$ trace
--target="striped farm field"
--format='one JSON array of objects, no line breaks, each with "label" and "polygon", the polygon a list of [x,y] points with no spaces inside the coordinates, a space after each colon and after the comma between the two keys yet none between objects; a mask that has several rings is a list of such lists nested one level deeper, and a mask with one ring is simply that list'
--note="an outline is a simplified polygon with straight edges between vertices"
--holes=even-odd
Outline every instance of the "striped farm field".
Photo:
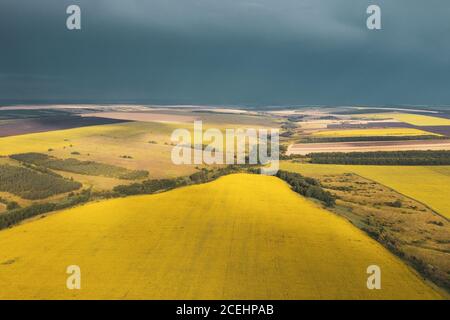
[{"label": "striped farm field", "polygon": [[332,174],[354,173],[382,184],[425,204],[445,217],[450,218],[450,179],[450,166],[385,166],[363,165],[345,165],[323,164],[299,164],[288,162],[283,162],[281,168],[285,170],[296,172],[306,175],[312,176]]},{"label": "striped farm field", "polygon": [[439,136],[439,134],[437,134],[413,128],[381,128],[379,129],[357,129],[335,130],[320,131],[312,134],[313,136],[322,137],[370,137],[377,136],[375,137],[394,136],[428,136],[432,135]]},{"label": "striped farm field", "polygon": [[[287,184],[277,178],[259,175],[233,174],[210,183],[182,188],[159,194],[117,199],[93,203],[53,214],[0,232],[0,299],[225,299],[438,299],[442,296],[400,260],[375,241],[345,220],[291,191]],[[66,267],[77,264],[81,269],[81,290],[67,290],[66,285]],[[374,264],[380,266],[382,273],[382,289],[378,290],[367,290],[367,267]]]},{"label": "striped farm field", "polygon": [[403,113],[382,113],[378,114],[371,114],[357,115],[353,117],[361,118],[382,119],[393,119],[402,122],[417,126],[450,126],[450,119],[440,117],[424,115],[413,114]]}]

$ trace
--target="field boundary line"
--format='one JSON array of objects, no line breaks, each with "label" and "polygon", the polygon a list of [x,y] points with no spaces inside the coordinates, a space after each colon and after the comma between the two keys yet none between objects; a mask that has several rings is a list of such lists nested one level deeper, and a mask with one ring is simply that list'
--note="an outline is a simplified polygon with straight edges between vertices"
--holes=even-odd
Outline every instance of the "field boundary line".
[{"label": "field boundary line", "polygon": [[443,218],[448,222],[450,222],[450,219],[446,217],[442,214],[438,212],[434,209],[428,205],[421,201],[414,198],[403,193],[398,191],[395,189],[377,181],[363,176],[364,175],[361,175],[352,171],[352,173],[360,177],[371,181],[383,186],[384,187],[409,199],[417,202],[421,204],[433,212],[433,214],[435,214]]}]

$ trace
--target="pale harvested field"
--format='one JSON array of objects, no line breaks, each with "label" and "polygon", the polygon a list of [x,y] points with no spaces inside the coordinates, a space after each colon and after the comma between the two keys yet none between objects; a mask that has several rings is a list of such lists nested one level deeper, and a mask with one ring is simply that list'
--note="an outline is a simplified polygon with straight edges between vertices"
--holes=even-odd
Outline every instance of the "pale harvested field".
[{"label": "pale harvested field", "polygon": [[118,185],[126,185],[139,182],[135,180],[126,180],[108,177],[100,176],[93,176],[68,172],[60,171],[56,170],[52,170],[64,177],[68,178],[72,178],[76,181],[82,183],[84,188],[91,189],[92,187],[92,191],[101,191],[110,190]]},{"label": "pale harvested field", "polygon": [[[400,260],[348,222],[296,194],[282,181],[274,177],[238,174],[224,177],[212,183],[188,187],[160,194],[119,199],[90,204],[65,211],[0,232],[0,299],[28,298],[33,299],[284,299],[438,299],[442,297]],[[73,264],[80,265],[82,279],[81,290],[66,290],[66,267]],[[366,268],[374,263],[382,268],[382,290],[368,290]]]},{"label": "pale harvested field", "polygon": [[192,122],[198,119],[194,116],[180,115],[175,115],[159,113],[141,112],[100,112],[96,113],[90,113],[82,115],[88,117],[95,117],[112,119],[132,121],[154,122],[158,122],[181,123]]},{"label": "pale harvested field", "polygon": [[[119,166],[134,170],[148,170],[151,178],[172,177],[191,174],[196,171],[194,166],[185,165],[179,166],[172,163],[171,156],[172,147],[170,138],[172,131],[179,127],[179,124],[175,124],[151,122],[126,122],[118,124],[95,126],[22,135],[0,138],[0,155],[8,155],[27,152],[37,152],[46,153],[59,158],[76,158],[80,160],[100,162]],[[133,157],[131,159],[122,158],[124,155]],[[76,151],[81,155],[72,155]],[[153,140],[157,143],[148,143]],[[48,152],[49,148],[53,150]]]},{"label": "pale harvested field", "polygon": [[278,120],[271,117],[261,115],[249,114],[251,113],[243,114],[222,113],[212,112],[194,112],[197,110],[185,109],[187,110],[174,109],[164,111],[164,114],[172,115],[191,116],[195,116],[197,119],[202,121],[204,126],[207,127],[222,129],[229,128],[277,128],[281,125]]},{"label": "pale harvested field", "polygon": [[330,130],[315,132],[311,135],[319,137],[370,137],[377,136],[375,137],[384,136],[415,136],[430,135],[439,136],[441,135],[414,128],[371,128],[369,129],[348,129],[334,130]]},{"label": "pale harvested field", "polygon": [[317,153],[322,152],[341,152],[388,151],[419,150],[450,150],[450,140],[419,140],[397,141],[383,141],[351,142],[316,143],[303,143],[290,145],[287,152],[288,155],[293,154],[297,154],[304,155],[315,152]]},{"label": "pale harvested field", "polygon": [[[8,192],[0,192],[0,197],[8,201],[14,201],[18,203],[19,205],[23,207],[31,205],[34,202],[31,200],[23,199],[20,197],[15,195]],[[36,202],[38,202],[37,200]]]},{"label": "pale harvested field", "polygon": [[243,114],[252,113],[248,111],[242,109],[224,108],[202,108],[195,111],[203,111],[217,113],[221,113],[238,114]]}]

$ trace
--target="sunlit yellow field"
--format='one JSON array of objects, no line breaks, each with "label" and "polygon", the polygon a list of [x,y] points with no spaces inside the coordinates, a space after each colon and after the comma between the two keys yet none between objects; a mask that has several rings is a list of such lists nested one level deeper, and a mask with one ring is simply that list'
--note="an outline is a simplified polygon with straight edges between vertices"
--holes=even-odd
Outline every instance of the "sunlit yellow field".
[{"label": "sunlit yellow field", "polygon": [[417,129],[411,128],[384,128],[382,129],[354,129],[337,130],[321,131],[313,133],[313,136],[324,137],[358,137],[381,136],[414,136],[429,135],[433,135],[440,136],[437,134]]},{"label": "sunlit yellow field", "polygon": [[450,126],[450,119],[443,118],[431,116],[413,114],[401,113],[382,113],[378,114],[371,114],[357,115],[353,117],[359,117],[377,119],[394,119],[403,122],[418,126]]},{"label": "sunlit yellow field", "polygon": [[[118,299],[150,298],[157,299],[409,299],[433,299],[441,297],[400,260],[345,220],[321,208],[291,191],[284,182],[274,177],[238,174],[224,177],[211,183],[183,188],[160,194],[119,199],[94,203],[57,213],[0,232],[0,299],[28,298],[37,299],[57,298]],[[374,263],[382,269],[382,290],[368,290],[366,268]],[[66,268],[70,265],[79,265],[81,269],[81,291],[66,289]]]},{"label": "sunlit yellow field", "polygon": [[353,165],[311,164],[298,164],[287,162],[283,162],[280,167],[284,169],[297,172],[312,176],[316,175],[337,174],[352,172],[387,186],[401,193],[425,204],[434,210],[450,219],[450,166],[387,166]]}]

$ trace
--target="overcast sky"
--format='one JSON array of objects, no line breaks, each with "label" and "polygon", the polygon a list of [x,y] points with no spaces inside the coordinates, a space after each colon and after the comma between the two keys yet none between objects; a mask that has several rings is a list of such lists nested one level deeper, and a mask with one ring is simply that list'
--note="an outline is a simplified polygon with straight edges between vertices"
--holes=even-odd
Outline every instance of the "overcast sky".
[{"label": "overcast sky", "polygon": [[[0,0],[0,101],[107,102],[135,102],[142,103],[295,105],[314,104],[344,105],[353,104],[450,104],[450,3],[446,0],[223,0]],[[371,31],[366,28],[366,9],[369,4],[379,4],[382,10],[382,31]],[[80,5],[82,12],[82,31],[66,30],[66,7],[71,4]]]}]

